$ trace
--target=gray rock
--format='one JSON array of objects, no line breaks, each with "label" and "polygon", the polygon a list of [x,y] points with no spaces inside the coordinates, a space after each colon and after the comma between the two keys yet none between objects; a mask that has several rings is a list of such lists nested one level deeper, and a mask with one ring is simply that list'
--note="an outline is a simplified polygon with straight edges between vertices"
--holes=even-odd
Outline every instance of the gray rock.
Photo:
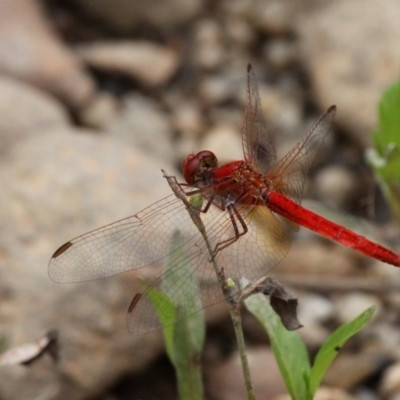
[{"label": "gray rock", "polygon": [[362,183],[358,176],[348,168],[338,165],[332,165],[322,169],[316,174],[315,181],[315,186],[320,200],[325,204],[340,208],[340,207],[344,208],[350,204],[356,199],[360,192]]},{"label": "gray rock", "polygon": [[87,0],[83,2],[75,0],[79,7],[92,17],[96,18],[101,20],[117,32],[128,33],[138,26],[146,26],[147,29],[158,29],[163,31],[175,28],[192,20],[200,11],[203,5],[200,0],[170,0],[149,2],[145,0],[134,1],[128,0]]},{"label": "gray rock", "polygon": [[[248,347],[247,353],[250,371],[254,388],[254,393],[256,398],[265,399],[269,399],[279,394],[285,393],[286,389],[280,373],[274,356],[271,349],[264,347],[254,348]],[[215,366],[209,373],[208,379],[209,393],[212,398],[220,400],[240,400],[246,398],[245,387],[239,354],[235,353],[225,362]]]},{"label": "gray rock", "polygon": [[398,55],[400,31],[399,17],[400,13],[400,3],[395,0],[385,0],[381,2],[359,0],[353,1],[340,0],[333,2],[325,2],[319,7],[308,8],[297,22],[297,29],[300,35],[304,61],[307,66],[317,100],[325,108],[334,103],[338,105],[337,122],[345,126],[358,142],[365,146],[371,144],[371,132],[377,128],[378,102],[384,89],[399,77],[399,60]]},{"label": "gray rock", "polygon": [[172,144],[172,132],[169,119],[166,114],[158,107],[157,103],[138,94],[125,96],[122,103],[121,110],[116,117],[105,124],[104,129],[115,137],[121,138],[131,145],[140,149],[160,159],[169,162],[174,159],[175,154]]},{"label": "gray rock", "polygon": [[260,31],[270,35],[283,35],[292,32],[293,28],[293,22],[300,6],[299,2],[291,0],[262,0],[252,5],[249,14],[253,25],[257,27]]},{"label": "gray rock", "polygon": [[397,360],[397,362],[391,365],[384,373],[380,387],[380,394],[386,398],[393,400],[400,398],[400,364]]},{"label": "gray rock", "polygon": [[215,19],[203,19],[196,23],[193,34],[194,38],[193,48],[196,50],[193,53],[193,64],[197,67],[202,69],[211,70],[221,66],[222,62],[226,62],[225,55],[226,55],[223,46],[223,30],[220,24]]},{"label": "gray rock", "polygon": [[0,115],[2,116],[0,120],[0,152],[4,154],[14,144],[18,141],[41,131],[52,128],[57,129],[62,126],[67,126],[69,123],[69,118],[65,109],[59,101],[45,92],[33,86],[6,76],[0,76]]},{"label": "gray rock", "polygon": [[7,160],[2,160],[0,171],[1,190],[0,197],[0,228],[2,257],[0,263],[2,303],[0,310],[0,329],[10,347],[35,340],[51,329],[60,329],[61,363],[54,367],[46,356],[29,369],[19,366],[0,369],[0,398],[5,399],[37,398],[47,392],[48,399],[79,399],[91,397],[113,383],[121,375],[140,369],[156,356],[162,347],[160,333],[134,338],[128,334],[125,324],[126,311],[132,297],[139,289],[135,274],[126,274],[109,279],[80,284],[58,285],[47,277],[47,264],[52,253],[64,242],[81,233],[132,214],[171,192],[159,171],[160,163],[147,157],[124,142],[107,136],[94,135],[89,131],[61,128],[35,134],[16,144],[11,150]]},{"label": "gray rock", "polygon": [[14,76],[38,86],[60,98],[72,108],[77,108],[88,101],[93,94],[95,89],[93,80],[84,70],[80,61],[59,39],[48,21],[42,13],[38,2],[29,0],[3,0],[1,5],[0,22],[0,72]]},{"label": "gray rock", "polygon": [[179,59],[177,53],[171,49],[148,41],[112,41],[108,42],[98,42],[80,45],[77,48],[78,53],[84,61],[94,68],[102,71],[115,73],[130,77],[147,85],[154,86],[160,86],[166,84],[176,71],[178,66]]},{"label": "gray rock", "polygon": [[374,318],[377,318],[381,312],[383,307],[382,303],[378,297],[374,295],[370,294],[358,293],[357,292],[342,296],[335,301],[334,305],[336,312],[337,317],[340,323],[346,323],[352,320],[372,305],[376,305],[378,307],[374,314]]},{"label": "gray rock", "polygon": [[206,149],[212,151],[217,156],[220,163],[222,166],[222,163],[234,160],[239,160],[243,159],[243,151],[241,137],[239,130],[235,127],[227,124],[220,124],[210,129],[204,139],[200,142],[199,149]]}]

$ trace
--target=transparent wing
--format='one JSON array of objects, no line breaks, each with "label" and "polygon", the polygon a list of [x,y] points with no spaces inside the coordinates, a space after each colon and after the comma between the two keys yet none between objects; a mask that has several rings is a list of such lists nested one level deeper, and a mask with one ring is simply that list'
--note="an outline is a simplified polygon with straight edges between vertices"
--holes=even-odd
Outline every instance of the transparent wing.
[{"label": "transparent wing", "polygon": [[[153,289],[162,290],[163,283],[173,272],[173,265],[178,265],[182,269],[179,273],[179,277],[175,279],[175,284],[165,293],[174,304],[182,305],[191,297],[193,285],[191,280],[195,279],[199,282],[200,290],[200,295],[194,304],[187,310],[180,306],[180,319],[185,318],[192,313],[198,310],[212,305],[223,300],[223,295],[218,283],[208,251],[204,247],[203,237],[199,236],[186,243],[182,254],[165,265],[164,271],[160,273],[147,283],[151,289],[146,290],[135,298],[135,303],[127,317],[127,326],[131,334],[138,335],[160,328],[160,322],[154,311],[153,305],[150,299],[149,290]],[[251,282],[262,277],[285,257],[290,247],[290,240],[287,232],[278,219],[264,206],[240,209],[241,216],[246,217],[248,232],[238,240],[218,253],[216,259],[219,267],[224,269],[225,276],[238,283],[243,280]],[[213,247],[220,241],[233,236],[232,223],[227,213],[223,213],[223,217],[215,220],[215,207],[211,212],[201,216],[206,228],[207,235]],[[159,298],[157,308],[162,309],[164,314],[172,312],[167,303]]]},{"label": "transparent wing", "polygon": [[263,116],[256,78],[250,63],[248,69],[247,82],[246,101],[243,125],[242,142],[245,159],[255,166],[257,170],[264,173],[268,171],[270,167],[276,160],[276,153],[272,143],[271,137],[268,130]]},{"label": "transparent wing", "polygon": [[[150,264],[164,265],[163,271],[154,268],[155,276],[145,283],[150,287],[160,290],[163,282],[177,265],[181,270],[175,284],[169,288],[166,294],[176,304],[184,304],[191,289],[191,280],[196,279],[200,284],[200,296],[194,305],[190,307],[190,313],[213,304],[223,299],[204,239],[195,225],[183,201],[174,194],[157,202],[135,215],[80,236],[68,242],[57,250],[52,257],[49,264],[49,274],[52,279],[59,282],[77,282],[106,277],[126,271],[143,267]],[[248,231],[235,242],[217,253],[217,261],[227,276],[237,282],[244,278],[250,282],[263,276],[287,255],[290,244],[288,235],[284,227],[268,209],[262,206],[243,207],[237,212],[246,224]],[[212,249],[217,244],[236,236],[230,214],[215,206],[211,206],[206,213],[199,213]],[[146,333],[160,327],[160,322],[155,314],[148,293],[148,289],[144,288],[144,292],[136,298],[137,303],[128,314],[128,329],[134,335]],[[182,250],[174,257],[166,257],[171,251],[170,242],[176,228],[182,235]],[[179,316],[184,319],[189,311],[183,311]],[[188,195],[192,189],[184,188],[182,192]],[[168,309],[166,302],[160,305]]]},{"label": "transparent wing", "polygon": [[188,220],[188,216],[183,203],[172,194],[146,208],[137,214],[84,234],[66,243],[55,252],[50,261],[48,269],[50,278],[57,282],[81,282],[110,276],[134,269],[138,269],[161,260],[168,252],[170,238],[175,227],[183,226],[186,241],[198,233]]},{"label": "transparent wing", "polygon": [[299,204],[301,203],[303,189],[307,173],[312,163],[326,136],[330,131],[336,110],[336,106],[331,106],[319,119],[308,132],[304,139],[293,148],[280,160],[273,165],[268,173],[268,175],[277,188],[281,187],[283,192]]}]

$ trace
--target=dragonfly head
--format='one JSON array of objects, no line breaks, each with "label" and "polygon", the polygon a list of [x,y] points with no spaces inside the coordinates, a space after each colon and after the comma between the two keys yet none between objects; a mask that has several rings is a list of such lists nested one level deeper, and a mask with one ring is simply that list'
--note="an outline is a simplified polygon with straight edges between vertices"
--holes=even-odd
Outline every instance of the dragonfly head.
[{"label": "dragonfly head", "polygon": [[215,171],[218,167],[218,161],[215,155],[210,151],[205,150],[200,152],[196,154],[192,154],[188,155],[186,159],[183,163],[183,171],[184,177],[186,181],[189,185],[195,185],[201,182],[208,181],[212,179]]}]

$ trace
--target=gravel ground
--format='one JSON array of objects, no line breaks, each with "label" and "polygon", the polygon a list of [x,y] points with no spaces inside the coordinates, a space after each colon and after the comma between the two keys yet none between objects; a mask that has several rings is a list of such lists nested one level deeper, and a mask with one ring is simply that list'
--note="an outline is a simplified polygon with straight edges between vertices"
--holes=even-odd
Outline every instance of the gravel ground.
[{"label": "gravel ground", "polygon": [[[181,164],[188,154],[206,149],[214,151],[221,162],[242,159],[241,135],[245,96],[247,63],[252,63],[258,82],[262,109],[280,158],[301,139],[315,120],[333,103],[339,107],[334,125],[307,178],[302,204],[395,249],[399,233],[365,159],[365,150],[371,146],[371,132],[377,128],[377,104],[382,91],[399,76],[398,48],[400,4],[394,0],[315,1],[275,0],[228,0],[217,2],[194,0],[106,0],[66,1],[0,0],[0,183],[0,298],[0,332],[7,348],[36,341],[51,329],[59,329],[61,361],[55,365],[47,355],[28,368],[18,365],[0,367],[0,399],[54,399],[143,400],[176,398],[174,373],[165,356],[160,332],[132,338],[124,326],[128,304],[140,285],[137,278],[152,273],[147,269],[86,283],[58,285],[47,276],[47,264],[54,250],[72,237],[133,214],[170,193],[160,171],[161,167],[181,178]],[[400,395],[400,355],[399,304],[400,271],[300,229],[287,256],[272,275],[288,286],[299,301],[300,333],[313,356],[332,330],[374,304],[378,307],[372,322],[343,348],[327,374],[319,399],[398,399]],[[203,358],[206,398],[217,400],[245,398],[233,333],[223,305],[207,308],[208,332]],[[265,334],[250,315],[244,314],[245,334],[257,398],[279,400],[286,392]]]}]

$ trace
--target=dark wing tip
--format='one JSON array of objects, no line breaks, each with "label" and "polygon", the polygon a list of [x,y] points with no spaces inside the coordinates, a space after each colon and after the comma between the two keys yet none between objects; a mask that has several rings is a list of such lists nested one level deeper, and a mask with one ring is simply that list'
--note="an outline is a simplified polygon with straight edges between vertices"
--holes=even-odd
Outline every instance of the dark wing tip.
[{"label": "dark wing tip", "polygon": [[139,301],[142,295],[141,293],[137,293],[133,298],[130,304],[128,309],[128,313],[131,313],[134,309]]},{"label": "dark wing tip", "polygon": [[328,108],[327,112],[329,113],[332,112],[336,112],[337,108],[336,105],[332,105]]},{"label": "dark wing tip", "polygon": [[73,246],[73,243],[71,242],[67,242],[57,249],[53,255],[52,254],[52,259],[56,258],[62,254],[72,246]]},{"label": "dark wing tip", "polygon": [[252,69],[252,65],[249,63],[248,62],[247,69],[247,73],[250,73]]}]

